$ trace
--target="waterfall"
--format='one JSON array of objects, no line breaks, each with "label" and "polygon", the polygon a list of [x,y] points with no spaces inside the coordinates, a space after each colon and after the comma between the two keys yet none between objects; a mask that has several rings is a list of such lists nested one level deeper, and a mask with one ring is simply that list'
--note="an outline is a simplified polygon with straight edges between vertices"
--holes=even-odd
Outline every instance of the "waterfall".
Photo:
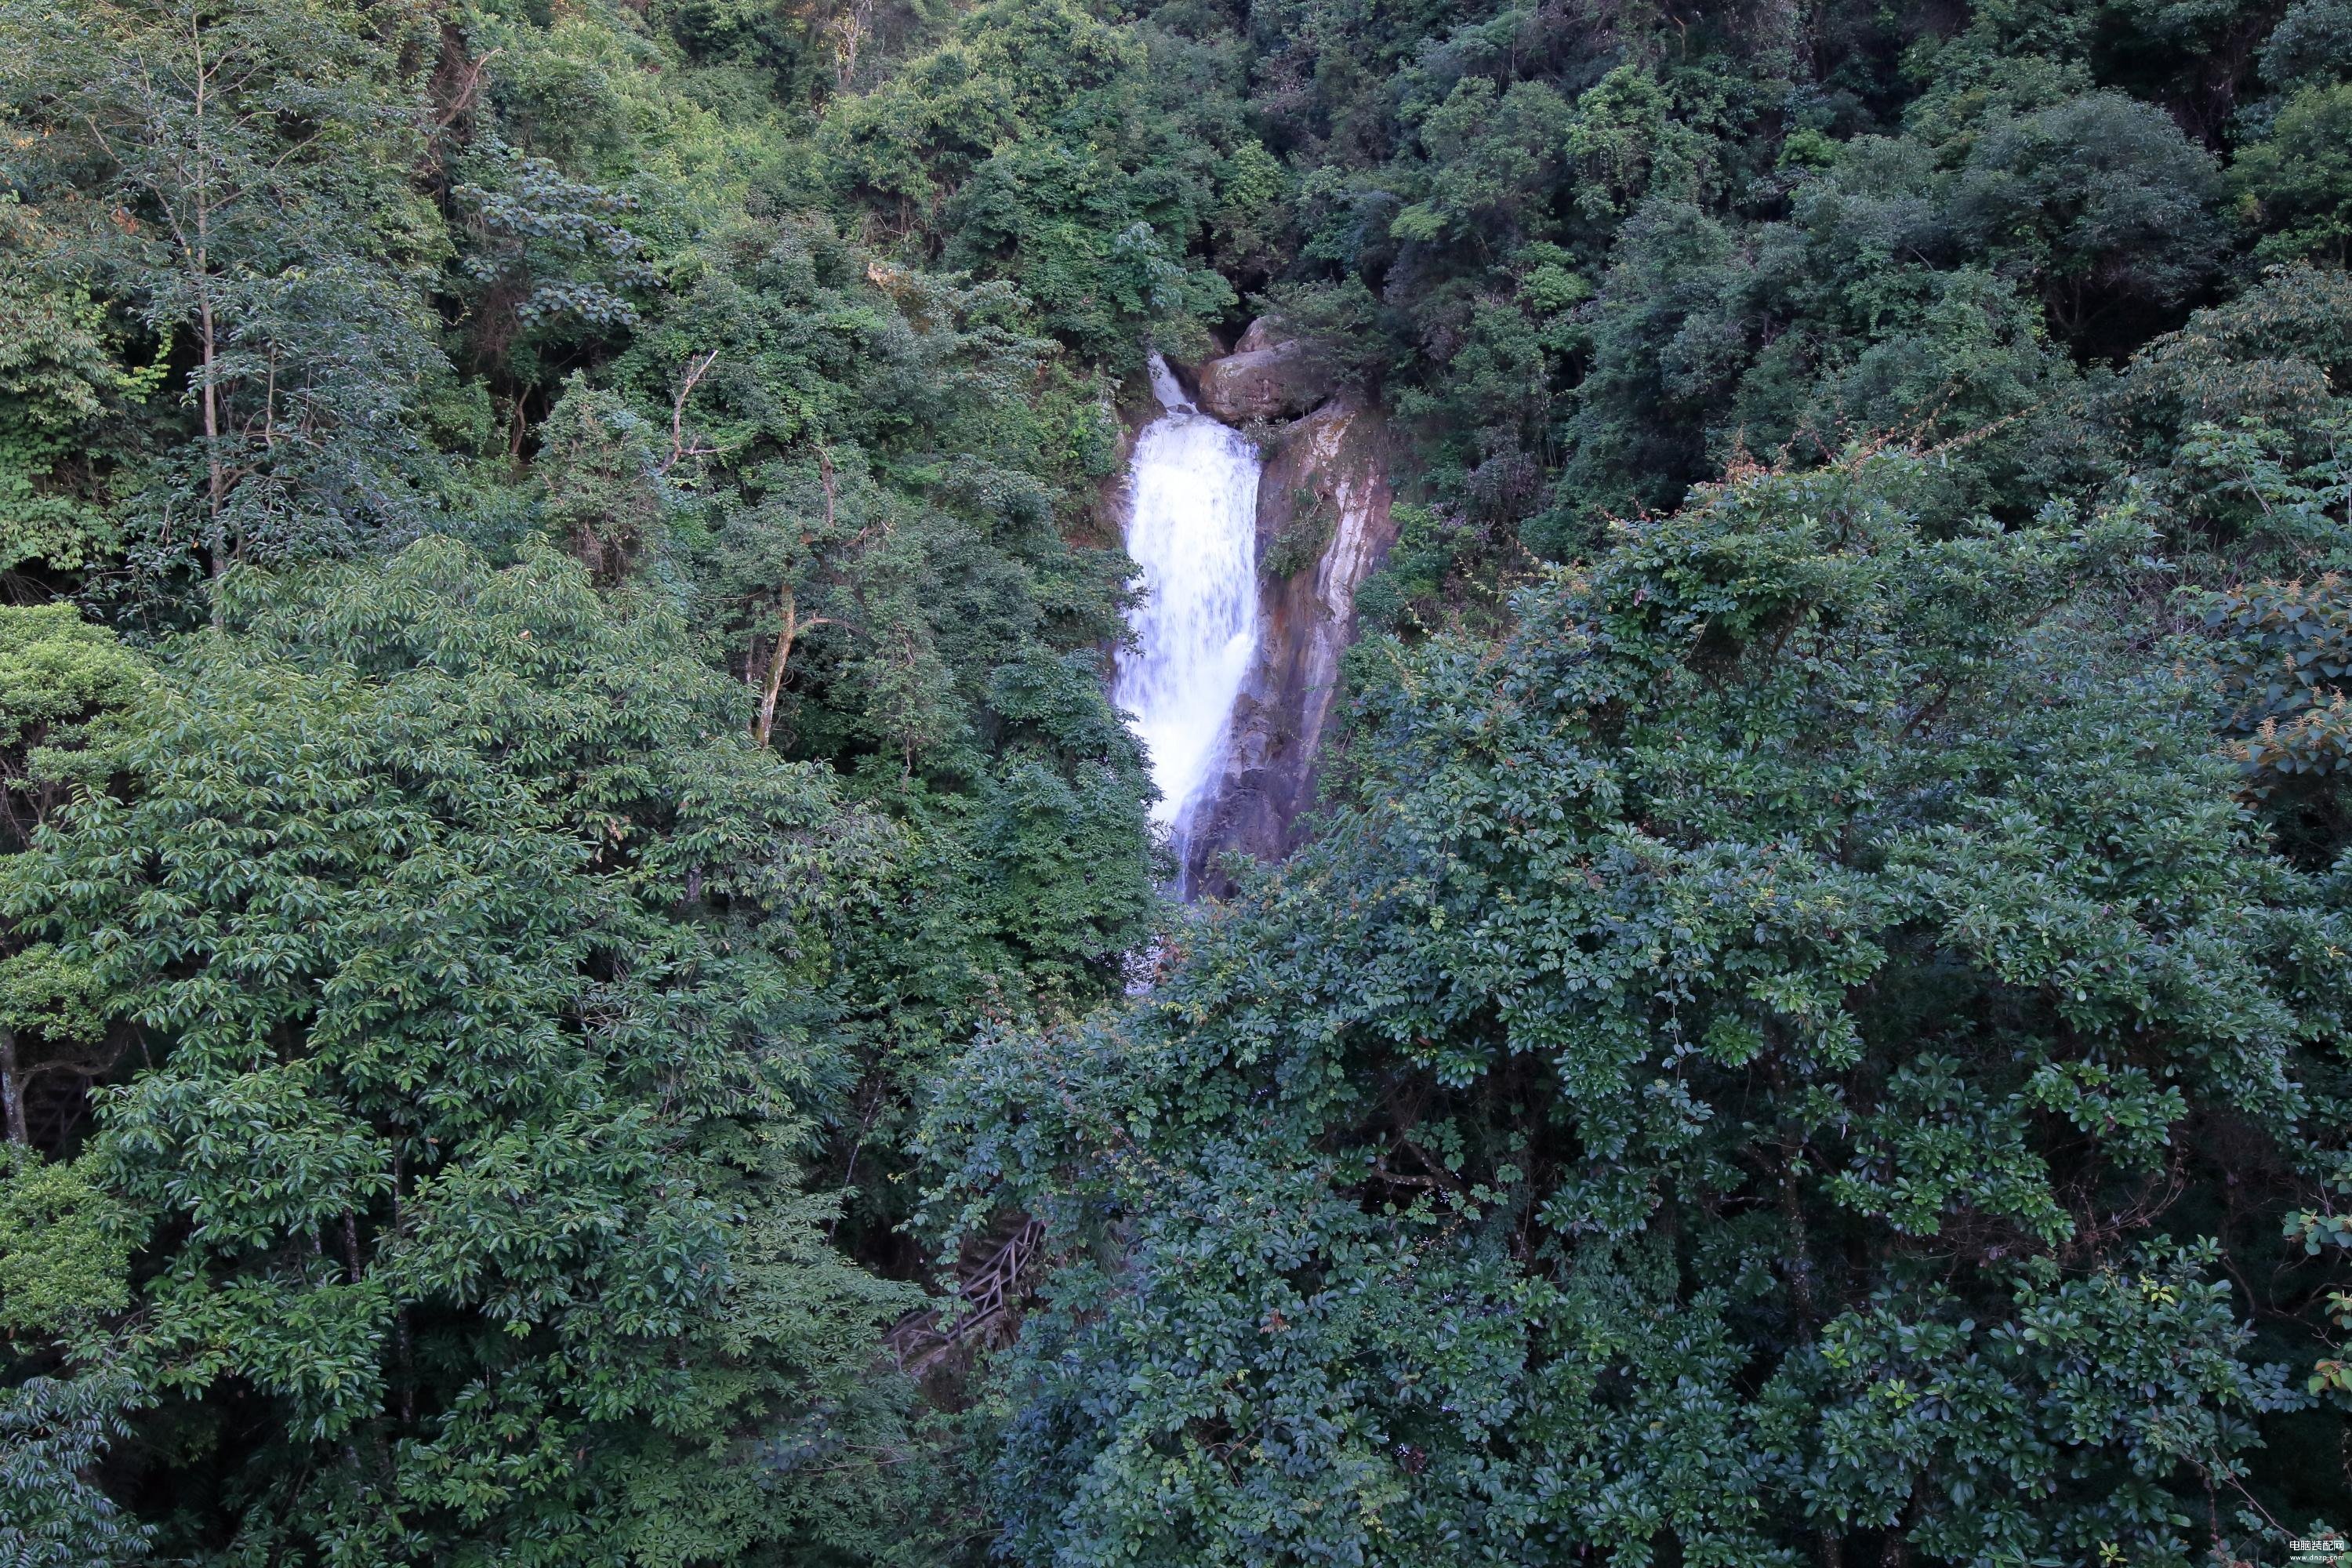
[{"label": "waterfall", "polygon": [[1258,610],[1255,568],[1256,500],[1261,463],[1254,447],[1233,429],[1194,409],[1160,355],[1150,358],[1151,384],[1164,412],[1138,437],[1130,469],[1131,509],[1126,547],[1139,567],[1143,597],[1130,616],[1136,643],[1118,658],[1113,694],[1147,751],[1160,796],[1153,818],[1170,830],[1181,865],[1192,817],[1223,757],[1234,703],[1256,647]]}]

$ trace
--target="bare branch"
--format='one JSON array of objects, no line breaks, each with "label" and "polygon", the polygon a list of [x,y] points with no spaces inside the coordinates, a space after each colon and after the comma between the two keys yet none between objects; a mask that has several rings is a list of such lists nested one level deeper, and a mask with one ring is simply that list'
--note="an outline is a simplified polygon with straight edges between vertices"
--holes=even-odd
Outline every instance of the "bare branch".
[{"label": "bare branch", "polygon": [[659,466],[659,472],[666,475],[684,457],[691,455],[708,455],[714,449],[699,447],[690,449],[687,447],[683,431],[683,415],[686,405],[696,386],[715,362],[719,351],[714,348],[690,365],[674,399],[672,420],[672,445],[668,458]]}]

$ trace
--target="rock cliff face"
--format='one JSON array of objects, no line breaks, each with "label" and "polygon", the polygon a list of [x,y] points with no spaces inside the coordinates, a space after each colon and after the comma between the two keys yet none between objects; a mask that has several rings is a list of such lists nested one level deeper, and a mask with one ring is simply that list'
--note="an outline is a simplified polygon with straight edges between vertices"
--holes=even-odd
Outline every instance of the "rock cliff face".
[{"label": "rock cliff face", "polygon": [[1260,569],[1261,645],[1236,706],[1223,766],[1186,846],[1186,885],[1196,892],[1217,894],[1225,889],[1215,862],[1234,851],[1263,860],[1277,859],[1297,843],[1299,816],[1312,802],[1323,742],[1337,695],[1339,658],[1353,639],[1355,590],[1381,563],[1395,536],[1384,432],[1377,415],[1344,396],[1331,399],[1283,429],[1268,449],[1258,494],[1257,542]]}]

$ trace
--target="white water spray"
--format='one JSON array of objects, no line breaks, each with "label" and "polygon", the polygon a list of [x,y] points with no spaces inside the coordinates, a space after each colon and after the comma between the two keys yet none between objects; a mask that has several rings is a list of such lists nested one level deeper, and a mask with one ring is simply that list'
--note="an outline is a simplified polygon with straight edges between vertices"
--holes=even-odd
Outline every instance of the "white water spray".
[{"label": "white water spray", "polygon": [[1260,463],[1254,447],[1233,429],[1196,411],[1159,354],[1150,360],[1152,388],[1165,412],[1138,437],[1130,468],[1131,510],[1126,546],[1140,570],[1144,598],[1131,615],[1137,645],[1119,657],[1113,699],[1130,714],[1161,795],[1153,817],[1171,829],[1181,860],[1191,819],[1224,753],[1233,710],[1256,645],[1255,520]]}]

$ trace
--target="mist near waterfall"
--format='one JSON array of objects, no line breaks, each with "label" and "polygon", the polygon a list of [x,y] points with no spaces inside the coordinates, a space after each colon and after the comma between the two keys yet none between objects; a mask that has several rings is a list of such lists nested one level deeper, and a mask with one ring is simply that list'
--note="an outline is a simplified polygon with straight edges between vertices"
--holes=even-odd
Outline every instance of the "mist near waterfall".
[{"label": "mist near waterfall", "polygon": [[1138,566],[1143,597],[1129,615],[1136,643],[1118,657],[1113,695],[1145,746],[1160,798],[1153,808],[1154,821],[1169,829],[1179,854],[1224,752],[1234,706],[1259,637],[1255,525],[1261,462],[1255,447],[1229,426],[1196,410],[1159,355],[1150,360],[1151,384],[1164,413],[1139,434],[1130,467],[1131,509],[1125,544]]}]

